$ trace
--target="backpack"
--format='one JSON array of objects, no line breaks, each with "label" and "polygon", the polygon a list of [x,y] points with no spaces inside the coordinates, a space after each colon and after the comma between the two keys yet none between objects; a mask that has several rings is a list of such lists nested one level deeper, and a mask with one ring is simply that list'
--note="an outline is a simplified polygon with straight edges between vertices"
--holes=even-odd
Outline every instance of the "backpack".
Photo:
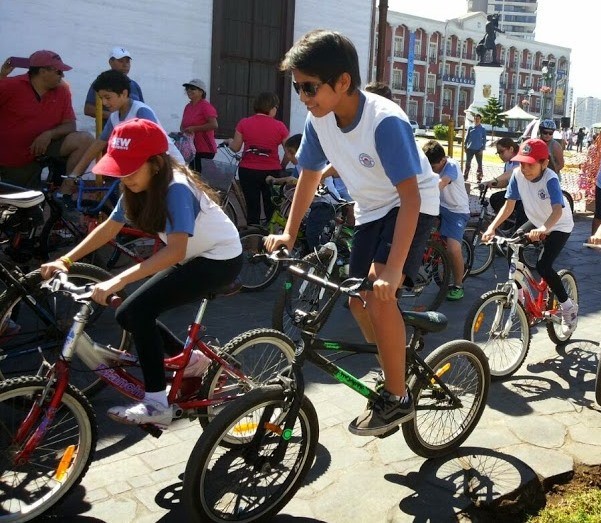
[{"label": "backpack", "polygon": [[190,163],[194,159],[196,152],[194,141],[194,135],[190,133],[178,132],[173,132],[168,134],[173,140],[175,145],[182,155],[186,163]]}]

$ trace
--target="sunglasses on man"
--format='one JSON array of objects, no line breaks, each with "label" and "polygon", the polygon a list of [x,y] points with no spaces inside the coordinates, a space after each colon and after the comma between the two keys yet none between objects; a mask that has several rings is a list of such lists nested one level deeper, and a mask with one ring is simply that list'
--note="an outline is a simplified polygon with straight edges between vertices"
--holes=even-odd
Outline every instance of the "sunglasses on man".
[{"label": "sunglasses on man", "polygon": [[308,97],[315,97],[320,87],[325,84],[329,82],[331,78],[323,82],[310,82],[312,81],[298,82],[292,81],[293,88],[299,96],[301,91]]}]

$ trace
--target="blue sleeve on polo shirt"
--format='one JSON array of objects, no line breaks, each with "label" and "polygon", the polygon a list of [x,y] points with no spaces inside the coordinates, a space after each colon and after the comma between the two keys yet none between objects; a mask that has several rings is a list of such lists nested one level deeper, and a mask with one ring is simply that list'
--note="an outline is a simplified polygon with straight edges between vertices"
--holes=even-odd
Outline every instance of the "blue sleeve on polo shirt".
[{"label": "blue sleeve on polo shirt", "polygon": [[187,233],[191,237],[194,233],[195,222],[200,210],[200,202],[190,188],[183,183],[174,183],[169,186],[167,197],[167,204],[168,216],[165,233],[167,234],[176,233]]},{"label": "blue sleeve on polo shirt", "polygon": [[148,120],[158,124],[158,121],[156,115],[153,110],[147,107],[140,107],[136,113],[136,117],[142,119]]},{"label": "blue sleeve on polo shirt", "polygon": [[90,85],[90,87],[86,96],[86,98],[85,103],[95,105],[96,101],[96,93],[92,87]]},{"label": "blue sleeve on polo shirt", "polygon": [[308,115],[305,125],[303,135],[299,149],[297,153],[298,164],[301,169],[304,168],[316,171],[321,171],[327,165],[327,159],[322,148],[316,132],[310,121],[310,115]]},{"label": "blue sleeve on polo shirt", "polygon": [[133,80],[130,79],[130,98],[140,101],[140,102],[144,102],[144,101],[141,89],[138,83]]},{"label": "blue sleeve on polo shirt", "polygon": [[118,201],[111,214],[108,218],[120,223],[126,223],[126,219],[123,204],[123,196],[120,196]]},{"label": "blue sleeve on polo shirt", "polygon": [[563,195],[558,178],[552,177],[547,182],[547,188],[550,198],[552,205],[557,204],[561,204],[564,208],[564,202]]},{"label": "blue sleeve on polo shirt", "polygon": [[99,138],[99,139],[103,141],[108,142],[110,136],[114,128],[111,120],[110,116],[105,125]]},{"label": "blue sleeve on polo shirt", "polygon": [[514,172],[511,177],[508,186],[505,197],[511,200],[521,200],[521,197],[519,193],[516,177]]},{"label": "blue sleeve on polo shirt", "polygon": [[451,181],[455,181],[458,179],[459,175],[459,170],[458,166],[454,163],[447,162],[444,167],[440,174],[440,178],[445,176],[451,179]]},{"label": "blue sleeve on polo shirt", "polygon": [[421,165],[412,128],[409,123],[395,116],[390,116],[382,120],[378,125],[375,131],[375,146],[384,169],[387,176],[395,186],[400,182],[417,175],[421,173]]}]

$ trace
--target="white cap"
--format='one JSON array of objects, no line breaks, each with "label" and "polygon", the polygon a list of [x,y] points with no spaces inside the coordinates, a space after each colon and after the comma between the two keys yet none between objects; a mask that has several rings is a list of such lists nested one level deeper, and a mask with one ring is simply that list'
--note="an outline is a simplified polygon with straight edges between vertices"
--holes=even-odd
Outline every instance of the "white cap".
[{"label": "white cap", "polygon": [[111,58],[120,59],[126,57],[132,58],[130,53],[129,52],[129,51],[122,47],[114,47],[111,52],[109,59]]}]

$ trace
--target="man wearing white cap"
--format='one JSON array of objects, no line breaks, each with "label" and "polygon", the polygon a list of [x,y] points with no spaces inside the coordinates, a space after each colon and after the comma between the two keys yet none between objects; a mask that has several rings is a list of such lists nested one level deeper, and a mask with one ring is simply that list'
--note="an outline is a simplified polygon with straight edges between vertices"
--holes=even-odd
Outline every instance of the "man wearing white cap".
[{"label": "man wearing white cap", "polygon": [[[126,49],[122,47],[114,47],[111,51],[108,62],[112,70],[116,70],[128,75],[131,65],[131,53]],[[96,110],[96,94],[91,86],[86,97],[84,108],[84,114],[95,118]],[[144,103],[144,100],[140,86],[134,80],[130,79],[131,87],[130,94],[130,98]],[[103,127],[110,113],[103,107]]]}]

